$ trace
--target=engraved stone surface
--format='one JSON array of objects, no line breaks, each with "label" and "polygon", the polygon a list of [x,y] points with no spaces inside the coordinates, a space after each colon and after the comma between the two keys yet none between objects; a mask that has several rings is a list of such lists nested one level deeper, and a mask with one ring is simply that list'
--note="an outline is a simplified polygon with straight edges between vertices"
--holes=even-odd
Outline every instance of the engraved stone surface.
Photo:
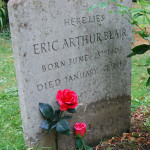
[{"label": "engraved stone surface", "polygon": [[[43,119],[39,111],[38,102],[48,103],[55,108],[58,108],[55,97],[58,90],[69,89],[73,90],[77,93],[80,103],[84,104],[77,107],[77,113],[72,115],[75,117],[69,123],[73,133],[73,127],[76,122],[83,122],[87,124],[88,131],[85,140],[89,145],[94,145],[99,143],[100,138],[120,133],[128,129],[130,121],[130,78],[131,64],[130,59],[126,57],[130,52],[131,46],[131,27],[128,22],[118,15],[109,14],[109,10],[117,10],[116,6],[112,5],[105,9],[96,8],[92,11],[87,13],[86,11],[92,4],[100,2],[98,0],[13,0],[9,0],[9,12],[12,40],[15,62],[16,72],[18,84],[21,112],[23,125],[24,135],[27,147],[31,147],[39,142],[39,146],[52,146],[55,150],[55,140],[53,134],[47,135],[40,129],[40,125]],[[59,142],[61,150],[73,150],[74,144],[74,136],[72,133],[71,136],[60,135]],[[132,0],[123,0],[121,4],[131,7]]]}]

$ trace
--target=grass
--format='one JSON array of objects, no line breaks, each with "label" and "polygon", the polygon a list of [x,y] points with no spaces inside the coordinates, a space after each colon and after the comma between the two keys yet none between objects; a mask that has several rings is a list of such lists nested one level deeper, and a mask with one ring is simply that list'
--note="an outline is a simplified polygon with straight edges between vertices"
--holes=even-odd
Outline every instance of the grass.
[{"label": "grass", "polygon": [[144,107],[150,106],[150,88],[145,86],[146,82],[148,78],[147,68],[149,67],[142,65],[150,63],[150,54],[148,51],[146,54],[132,57],[132,82],[131,93],[132,97],[131,106],[131,110],[133,111],[140,107],[141,105],[146,106]]},{"label": "grass", "polygon": [[0,40],[0,150],[25,150],[25,145],[23,135],[21,118],[19,104],[17,88],[16,81],[15,73],[14,64],[13,58],[11,45],[10,41],[8,41]]},{"label": "grass", "polygon": [[[148,76],[147,69],[149,64],[150,66],[150,52],[145,53],[147,54],[132,57],[132,89],[131,96],[132,94],[131,100],[132,98],[131,110],[133,111],[137,109],[137,108],[141,106],[145,107],[150,106],[150,88],[145,86],[146,82],[148,78]],[[141,27],[145,29],[146,29],[147,33],[148,32],[149,26],[150,25],[148,21],[145,17],[141,16],[139,16],[136,20],[140,26]],[[144,40],[141,38],[143,40],[140,40],[140,38],[137,38],[138,44],[146,44]],[[132,8],[141,8],[139,4],[135,3],[134,2]],[[149,10],[150,6],[149,4],[144,4],[143,2],[143,7]],[[150,16],[147,12],[147,17],[150,18]],[[144,64],[147,64],[147,66],[144,66]],[[143,27],[148,27],[148,28],[145,28]],[[148,45],[148,42],[147,43]]]}]

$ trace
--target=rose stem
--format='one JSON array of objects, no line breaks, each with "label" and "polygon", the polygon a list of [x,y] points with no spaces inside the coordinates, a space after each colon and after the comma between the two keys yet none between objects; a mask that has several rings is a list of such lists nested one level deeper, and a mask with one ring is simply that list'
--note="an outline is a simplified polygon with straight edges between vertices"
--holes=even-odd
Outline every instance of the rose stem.
[{"label": "rose stem", "polygon": [[58,150],[58,132],[56,130],[56,150]]},{"label": "rose stem", "polygon": [[85,142],[84,144],[83,138],[81,138],[84,149],[85,150],[86,150],[86,149]]},{"label": "rose stem", "polygon": [[60,111],[59,118],[60,121],[63,111]]},{"label": "rose stem", "polygon": [[[56,130],[56,150],[58,150],[58,132]],[[60,120],[62,115],[63,111],[60,111],[59,118],[58,122]]]}]

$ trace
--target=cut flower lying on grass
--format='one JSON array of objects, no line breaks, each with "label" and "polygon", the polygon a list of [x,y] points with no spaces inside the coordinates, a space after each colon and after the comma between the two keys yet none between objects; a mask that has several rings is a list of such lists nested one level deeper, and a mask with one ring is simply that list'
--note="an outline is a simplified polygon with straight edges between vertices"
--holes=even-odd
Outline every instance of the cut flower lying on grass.
[{"label": "cut flower lying on grass", "polygon": [[84,123],[76,123],[74,127],[75,131],[76,143],[76,149],[81,150],[93,150],[93,148],[85,144],[84,140],[83,139],[83,138],[86,134],[86,124]]},{"label": "cut flower lying on grass", "polygon": [[69,115],[65,116],[62,116],[62,114],[64,111],[68,111],[70,113],[75,113],[76,111],[75,109],[78,104],[78,100],[77,96],[75,92],[68,89],[64,89],[66,90],[60,90],[57,92],[56,99],[58,103],[57,104],[59,105],[60,109],[54,111],[52,107],[48,104],[43,103],[39,103],[39,108],[41,112],[45,119],[42,123],[40,127],[49,131],[47,132],[49,133],[54,129],[56,128],[56,150],[58,150],[58,133],[63,134],[70,135],[70,128],[68,122],[67,123],[66,119],[70,119],[73,117]]}]

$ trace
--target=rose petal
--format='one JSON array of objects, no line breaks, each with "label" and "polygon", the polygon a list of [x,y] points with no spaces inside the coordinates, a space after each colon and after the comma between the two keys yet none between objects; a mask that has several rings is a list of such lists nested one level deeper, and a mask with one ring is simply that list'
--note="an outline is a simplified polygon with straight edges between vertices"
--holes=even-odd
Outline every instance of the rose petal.
[{"label": "rose petal", "polygon": [[70,108],[74,108],[79,104],[77,103],[78,99],[77,96],[75,92],[68,89],[66,89],[62,91],[60,90],[57,92],[56,97],[57,100],[60,105],[60,109],[63,111],[65,111]]},{"label": "rose petal", "polygon": [[73,105],[69,105],[68,108],[74,108],[79,104],[77,103]]},{"label": "rose petal", "polygon": [[82,123],[76,123],[74,127],[75,131],[75,135],[78,136],[79,136],[80,133],[82,138],[86,133],[86,124]]},{"label": "rose petal", "polygon": [[68,106],[65,104],[61,105],[60,106],[60,110],[63,111],[67,111],[68,110]]},{"label": "rose petal", "polygon": [[60,105],[64,104],[62,101],[62,97],[63,93],[60,89],[57,93],[56,98],[56,99]]}]

